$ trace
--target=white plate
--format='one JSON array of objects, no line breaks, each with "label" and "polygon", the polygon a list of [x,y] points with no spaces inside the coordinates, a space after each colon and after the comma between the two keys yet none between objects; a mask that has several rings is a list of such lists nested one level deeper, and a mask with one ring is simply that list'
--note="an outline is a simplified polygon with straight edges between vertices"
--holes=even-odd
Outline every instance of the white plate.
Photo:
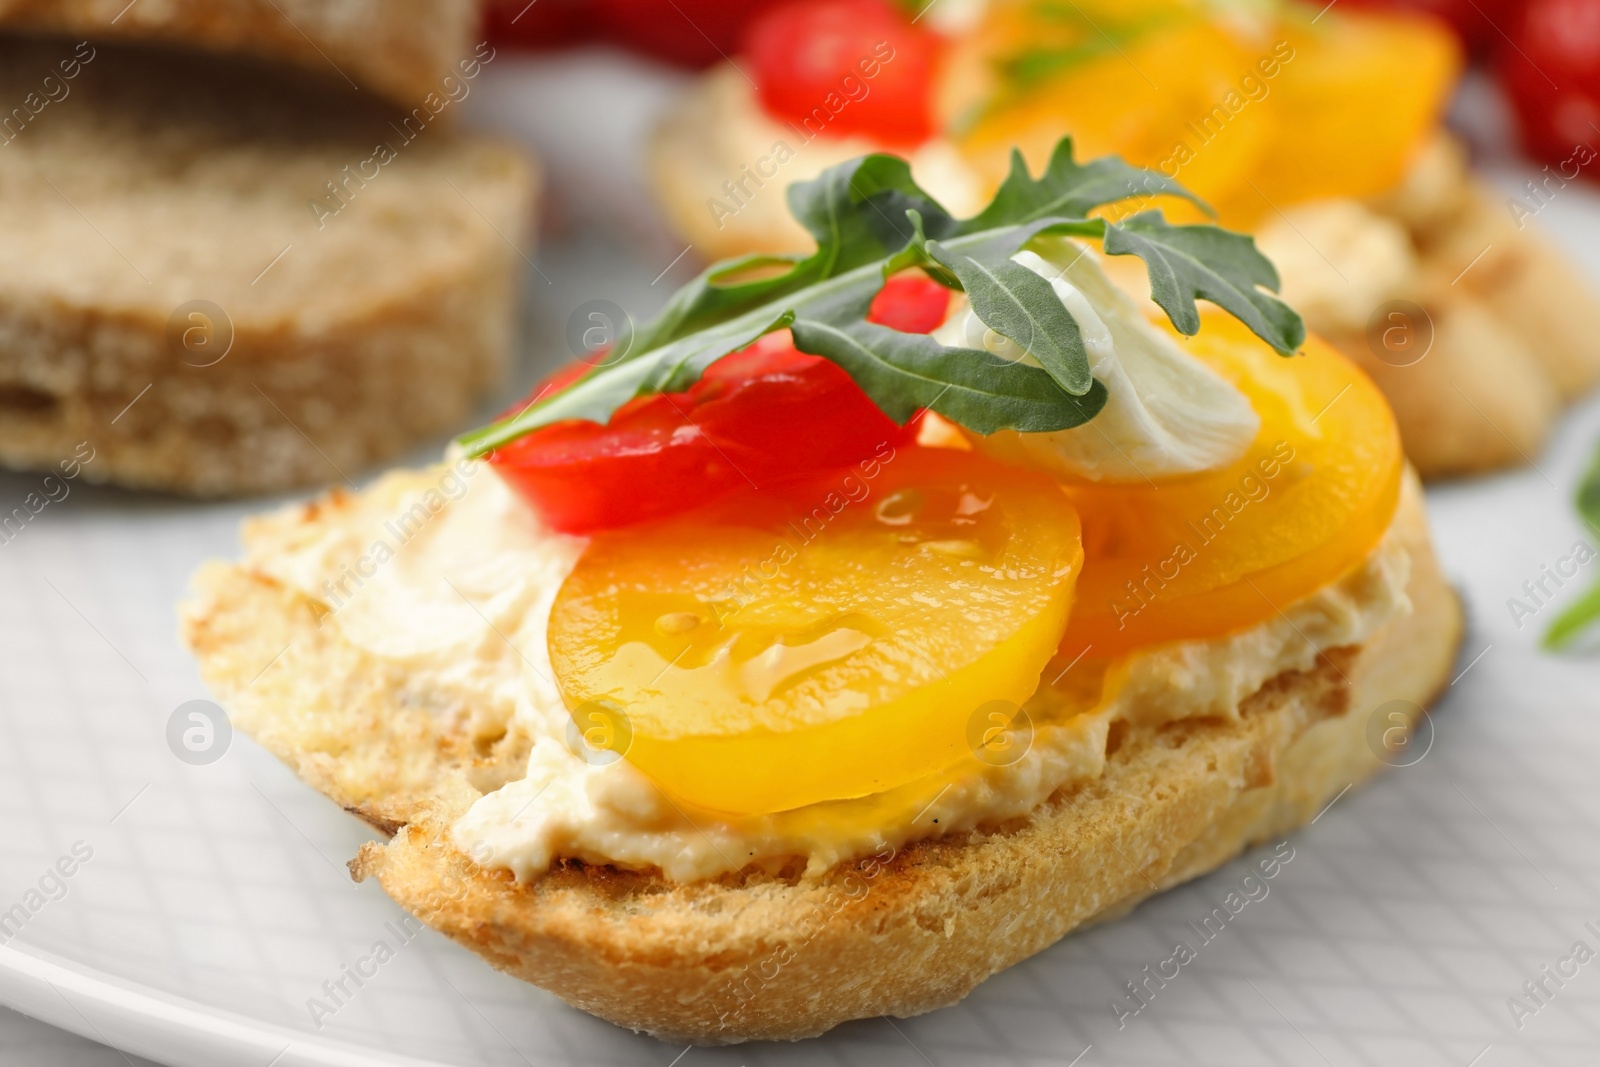
[{"label": "white plate", "polygon": [[[1123,921],[1083,933],[984,984],[960,1006],[909,1021],[861,1021],[804,1045],[687,1051],[616,1029],[501,974],[430,931],[400,945],[400,912],[375,885],[353,885],[342,865],[371,834],[242,737],[207,767],[181,762],[167,743],[168,720],[183,702],[208,696],[175,638],[174,604],[200,560],[234,553],[236,520],[263,504],[198,504],[76,485],[0,550],[0,915],[20,903],[29,914],[19,931],[0,930],[0,1001],[53,1024],[178,1067],[404,1064],[1056,1064],[1437,1064],[1451,1067],[1590,1062],[1600,1043],[1600,960],[1583,967],[1517,1028],[1507,1002],[1581,940],[1600,952],[1600,676],[1593,659],[1545,657],[1536,650],[1537,625],[1516,628],[1505,603],[1583,535],[1569,507],[1570,490],[1600,430],[1600,405],[1571,417],[1537,468],[1431,493],[1443,560],[1464,591],[1474,619],[1457,681],[1435,713],[1436,737],[1427,757],[1341,799],[1291,841],[1295,859],[1136,1016],[1117,1021],[1125,984],[1161,961],[1239,883],[1250,857],[1148,904]],[[560,337],[566,315],[581,301],[600,296],[645,312],[685,267],[651,286],[672,248],[655,243],[641,256],[586,243],[547,251],[531,287],[530,337]],[[1600,196],[1566,189],[1538,220],[1600,272]],[[331,1017],[315,1023],[307,1004],[382,940],[398,951]],[[548,84],[552,65],[509,66],[480,116],[511,115],[518,95]],[[40,478],[0,475],[0,514],[21,503]],[[58,885],[46,875],[76,844],[93,855]],[[635,128],[663,80],[640,74],[632,112]],[[545,346],[523,371],[559,358],[559,343]],[[576,103],[566,128],[598,128]]]}]

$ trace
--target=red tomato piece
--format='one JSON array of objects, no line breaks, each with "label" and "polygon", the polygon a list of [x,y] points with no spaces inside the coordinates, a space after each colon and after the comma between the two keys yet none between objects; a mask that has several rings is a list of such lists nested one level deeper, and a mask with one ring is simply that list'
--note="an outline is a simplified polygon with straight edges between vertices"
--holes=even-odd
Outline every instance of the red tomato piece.
[{"label": "red tomato piece", "polygon": [[948,314],[950,291],[920,273],[897,275],[889,279],[873,300],[867,316],[868,321],[908,333],[931,333],[943,323]]},{"label": "red tomato piece", "polygon": [[631,49],[681,66],[704,67],[728,58],[737,50],[738,42],[749,20],[773,4],[770,0],[622,0],[588,0],[594,17],[607,37]]},{"label": "red tomato piece", "polygon": [[863,134],[890,145],[916,145],[931,136],[934,130],[932,88],[939,48],[936,36],[911,23],[904,14],[881,0],[795,0],[767,11],[748,26],[741,51],[751,62],[761,101],[769,113],[804,130],[808,136]]},{"label": "red tomato piece", "polygon": [[549,49],[579,44],[593,38],[596,28],[588,3],[582,0],[493,0],[485,10],[485,32],[492,43],[532,49]]},{"label": "red tomato piece", "polygon": [[1516,46],[1501,49],[1497,66],[1517,112],[1524,147],[1532,156],[1563,168],[1562,178],[1572,178],[1583,172],[1595,178],[1593,163],[1600,140],[1600,0],[1534,0],[1526,6],[1511,35]]},{"label": "red tomato piece", "polygon": [[[558,531],[580,534],[615,528],[692,509],[741,488],[779,486],[821,470],[844,466],[915,439],[916,424],[897,425],[833,362],[795,350],[789,330],[775,332],[717,361],[686,392],[638,397],[619,408],[606,425],[574,420],[539,429],[491,453],[490,463]],[[929,332],[943,322],[950,293],[920,274],[892,278],[875,300],[868,319],[907,332]],[[553,374],[532,394],[537,398],[567,387],[589,368],[581,361]]]},{"label": "red tomato piece", "polygon": [[1446,23],[1458,36],[1467,50],[1474,55],[1482,54],[1502,44],[1512,28],[1516,6],[1512,0],[1352,0],[1352,5],[1372,9],[1389,9],[1430,15]]}]

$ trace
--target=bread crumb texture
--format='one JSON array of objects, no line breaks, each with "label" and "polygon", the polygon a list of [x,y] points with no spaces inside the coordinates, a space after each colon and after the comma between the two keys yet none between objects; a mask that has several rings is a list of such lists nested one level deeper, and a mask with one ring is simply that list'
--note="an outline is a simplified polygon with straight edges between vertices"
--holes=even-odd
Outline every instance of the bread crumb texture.
[{"label": "bread crumb texture", "polygon": [[0,463],[15,468],[52,467],[85,439],[98,451],[86,477],[205,495],[256,492],[336,481],[427,437],[458,427],[503,369],[511,342],[514,294],[535,187],[534,171],[515,151],[491,141],[462,135],[349,90],[232,60],[57,39],[0,41],[0,444]]}]

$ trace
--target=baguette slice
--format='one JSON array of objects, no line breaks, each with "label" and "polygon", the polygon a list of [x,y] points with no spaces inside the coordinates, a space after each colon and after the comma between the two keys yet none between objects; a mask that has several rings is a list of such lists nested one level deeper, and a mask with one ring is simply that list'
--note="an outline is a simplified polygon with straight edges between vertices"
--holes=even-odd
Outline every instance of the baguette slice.
[{"label": "baguette slice", "polygon": [[[259,492],[337,481],[422,439],[459,426],[506,365],[512,337],[514,296],[535,188],[532,167],[512,150],[479,138],[458,136],[372,101],[330,99],[324,86],[203,56],[45,40],[0,42],[0,100],[25,105],[0,121],[0,465],[50,469],[86,440],[97,452],[83,472],[90,479],[201,494]],[[382,145],[394,158],[375,163]]]},{"label": "baguette slice", "polygon": [[0,0],[0,27],[85,38],[161,43],[284,61],[326,76],[346,87],[362,86],[407,106],[421,103],[428,92],[441,91],[441,81],[470,48],[481,14],[476,0],[141,0]]},{"label": "baguette slice", "polygon": [[[1432,555],[1418,480],[1409,473],[1395,526],[1412,558],[1411,614],[1391,621],[1364,646],[1327,650],[1310,672],[1284,672],[1247,700],[1241,722],[1203,720],[1112,730],[1104,778],[1054,795],[1029,817],[837,867],[818,880],[751,871],[694,884],[673,884],[651,874],[569,862],[526,884],[479,866],[450,843],[449,827],[482,793],[517,775],[528,744],[512,735],[477,746],[429,711],[399,667],[385,667],[323,631],[317,605],[243,565],[208,564],[182,612],[184,638],[236,723],[333,800],[395,837],[385,845],[366,845],[351,867],[358,879],[374,877],[402,906],[499,967],[610,1021],[675,1041],[705,1044],[808,1037],[857,1017],[914,1015],[956,1002],[991,974],[1042,950],[1077,926],[1126,912],[1146,896],[1215,868],[1249,845],[1287,832],[1314,816],[1332,796],[1383,766],[1368,740],[1369,719],[1394,699],[1425,705],[1444,684],[1462,630],[1459,608]],[[347,520],[355,498],[339,494],[245,532],[248,541]]]}]

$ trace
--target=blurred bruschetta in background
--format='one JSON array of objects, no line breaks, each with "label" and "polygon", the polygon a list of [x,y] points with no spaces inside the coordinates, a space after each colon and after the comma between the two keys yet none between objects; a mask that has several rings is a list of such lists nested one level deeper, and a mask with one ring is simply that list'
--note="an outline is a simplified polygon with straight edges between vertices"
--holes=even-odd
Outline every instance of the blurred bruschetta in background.
[{"label": "blurred bruschetta in background", "polygon": [[[906,154],[923,186],[955,209],[976,209],[1005,177],[1015,148],[1037,173],[1058,137],[1073,135],[1081,158],[1113,153],[1181,181],[1211,203],[1223,223],[1253,231],[1282,271],[1284,292],[1312,327],[1370,370],[1395,405],[1409,454],[1425,477],[1467,474],[1521,464],[1537,453],[1557,413],[1600,376],[1599,300],[1577,268],[1488,192],[1441,124],[1464,59],[1457,39],[1436,20],[1372,6],[1202,4],[1194,0],[945,2],[918,10],[878,0],[794,0],[755,17],[738,56],[706,73],[667,114],[652,147],[653,178],[666,215],[703,258],[807,250],[807,238],[789,216],[782,189],[850,156],[887,147]],[[1120,213],[1159,206],[1195,221],[1199,212],[1132,188]]]}]

